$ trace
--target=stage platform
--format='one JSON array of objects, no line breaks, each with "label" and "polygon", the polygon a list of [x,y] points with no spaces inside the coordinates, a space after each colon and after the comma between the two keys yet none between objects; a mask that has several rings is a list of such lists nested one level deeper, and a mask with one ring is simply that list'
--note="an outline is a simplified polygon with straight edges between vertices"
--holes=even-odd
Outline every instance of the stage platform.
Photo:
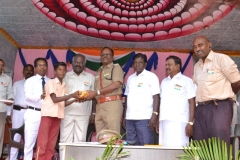
[{"label": "stage platform", "polygon": [[[121,159],[126,160],[177,160],[179,156],[179,155],[183,154],[183,149],[182,147],[176,148],[171,147],[151,146],[124,146],[124,150],[122,151],[130,151],[131,156],[124,158]],[[82,144],[84,143],[61,143],[58,145],[64,146],[64,150],[63,157],[61,157],[61,160],[69,160],[71,157],[75,160],[96,160],[96,157],[100,157],[102,155],[106,145]]]}]

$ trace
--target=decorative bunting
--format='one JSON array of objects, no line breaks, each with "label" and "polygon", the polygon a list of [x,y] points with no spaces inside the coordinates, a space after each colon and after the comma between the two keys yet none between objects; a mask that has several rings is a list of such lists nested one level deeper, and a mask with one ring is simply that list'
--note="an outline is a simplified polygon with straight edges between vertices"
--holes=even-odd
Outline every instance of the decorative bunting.
[{"label": "decorative bunting", "polygon": [[[123,67],[124,74],[124,78],[128,72],[133,63],[133,58],[135,54],[135,53],[133,50],[132,52],[127,54],[115,56],[115,58],[114,63],[118,63],[119,65]],[[89,56],[85,54],[82,54],[87,58],[86,67],[94,71],[97,71],[100,67],[101,65],[100,58],[96,56]],[[158,56],[156,52],[154,52],[149,59],[146,68],[146,70],[150,71],[152,68],[152,66],[154,66],[154,70],[156,70],[158,65]],[[72,62],[72,58],[76,55],[76,53],[70,50],[67,50],[66,57],[66,62],[68,65],[69,67]],[[47,53],[46,58],[47,59],[51,58],[52,62],[53,65],[57,63],[58,61],[51,49],[49,49]],[[181,70],[182,74],[184,72],[190,61],[193,54],[193,52],[190,52],[188,57],[184,65]],[[21,48],[19,48],[19,55],[23,66],[25,66],[27,64],[23,55]]]},{"label": "decorative bunting", "polygon": [[124,78],[126,76],[129,70],[133,63],[133,57],[135,56],[135,52],[132,52],[130,57],[124,67],[122,68],[124,72]]},{"label": "decorative bunting", "polygon": [[17,49],[19,50],[19,54],[21,61],[23,65],[24,66],[28,65],[27,64],[22,53],[21,48]]},{"label": "decorative bunting", "polygon": [[50,57],[51,58],[53,66],[58,62],[58,61],[51,49],[49,49],[46,56],[47,61]]},{"label": "decorative bunting", "polygon": [[70,64],[72,64],[72,58],[77,54],[71,51],[72,50],[67,50],[66,57],[66,62],[68,65],[69,68]]},{"label": "decorative bunting", "polygon": [[146,70],[151,71],[153,64],[154,66],[154,70],[158,69],[157,68],[158,62],[158,56],[156,52],[154,52],[150,58],[149,58],[147,63]]},{"label": "decorative bunting", "polygon": [[184,65],[181,70],[181,71],[183,74],[185,70],[188,65],[189,61],[190,61],[193,54],[193,52],[190,52],[188,57]]}]

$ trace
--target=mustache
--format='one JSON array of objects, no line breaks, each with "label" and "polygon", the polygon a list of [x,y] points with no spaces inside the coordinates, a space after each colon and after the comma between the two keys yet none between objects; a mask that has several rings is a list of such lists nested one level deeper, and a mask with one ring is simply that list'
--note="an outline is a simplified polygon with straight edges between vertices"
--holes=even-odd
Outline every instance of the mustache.
[{"label": "mustache", "polygon": [[200,50],[195,53],[198,54],[200,53],[198,52],[203,52],[203,50]]}]

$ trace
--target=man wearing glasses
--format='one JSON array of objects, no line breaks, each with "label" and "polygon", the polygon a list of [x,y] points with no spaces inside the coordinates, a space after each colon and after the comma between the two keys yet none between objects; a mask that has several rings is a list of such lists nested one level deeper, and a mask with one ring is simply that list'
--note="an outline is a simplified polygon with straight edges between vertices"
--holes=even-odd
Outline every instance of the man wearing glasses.
[{"label": "man wearing glasses", "polygon": [[24,115],[25,127],[24,135],[25,139],[24,150],[24,160],[31,160],[33,156],[33,147],[35,146],[36,140],[38,133],[41,117],[41,108],[43,100],[45,97],[44,85],[49,79],[46,75],[47,70],[48,68],[48,64],[46,59],[44,58],[39,58],[35,59],[34,64],[36,75],[27,79],[24,85],[24,89],[26,100],[26,104],[28,108]]},{"label": "man wearing glasses", "polygon": [[120,123],[122,115],[123,110],[122,103],[122,90],[123,78],[124,74],[122,69],[120,65],[118,64],[113,64],[114,55],[114,51],[110,48],[108,47],[104,47],[101,51],[100,57],[101,59],[102,65],[96,73],[95,82],[95,91],[90,91],[90,93],[88,97],[87,96],[87,100],[89,100],[95,97],[97,101],[95,121],[95,124],[97,133],[104,129],[113,130],[118,131],[116,132],[120,133]]}]

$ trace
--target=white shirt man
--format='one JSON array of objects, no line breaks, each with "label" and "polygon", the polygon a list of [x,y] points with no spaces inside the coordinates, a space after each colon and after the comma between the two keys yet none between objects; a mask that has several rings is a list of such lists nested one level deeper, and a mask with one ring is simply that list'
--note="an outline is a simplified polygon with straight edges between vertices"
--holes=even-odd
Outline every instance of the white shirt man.
[{"label": "white shirt man", "polygon": [[[60,131],[60,141],[61,143],[76,142],[86,141],[86,137],[88,125],[89,123],[89,119],[92,114],[92,101],[86,101],[82,103],[75,102],[65,108],[64,115],[64,119],[61,120]],[[94,85],[95,77],[91,74],[84,71],[83,70],[85,66],[85,57],[81,55],[76,55],[73,59],[73,71],[67,73],[64,79],[69,94],[73,93],[79,90],[79,91],[94,90]],[[60,147],[60,158],[62,158],[62,153],[63,149],[64,148]],[[80,68],[79,65],[84,65]]]},{"label": "white shirt man", "polygon": [[145,119],[150,119],[152,115],[153,109],[153,95],[158,94],[160,93],[159,86],[159,82],[158,78],[155,74],[144,69],[137,77],[136,73],[135,73],[130,76],[127,81],[126,89],[124,94],[127,95],[127,102],[128,107],[126,111],[126,119],[138,120]]},{"label": "white shirt man", "polygon": [[24,160],[32,160],[33,154],[33,149],[34,145],[35,145],[41,118],[41,108],[44,97],[45,98],[43,79],[41,78],[44,78],[45,83],[50,79],[45,75],[47,70],[47,61],[43,58],[37,58],[34,62],[34,66],[37,73],[36,75],[27,79],[24,85],[24,90],[26,99],[26,103],[28,107],[27,111],[26,111],[24,116],[25,126],[25,133],[24,138],[25,136],[24,153]]},{"label": "white shirt man", "polygon": [[[12,114],[12,128],[17,128],[21,127],[24,123],[24,115],[27,108],[25,95],[24,90],[24,86],[26,79],[34,75],[34,67],[31,65],[29,64],[25,66],[23,70],[23,74],[25,78],[21,80],[14,83],[13,88],[14,98],[14,102]],[[18,155],[18,149],[13,147],[14,148],[11,148],[10,156],[10,160],[16,160]],[[19,134],[15,134],[14,137],[14,141],[20,142],[21,138],[21,135]]]},{"label": "white shirt man", "polygon": [[156,125],[158,113],[159,101],[159,81],[157,76],[153,73],[145,70],[147,63],[147,56],[141,53],[139,53],[134,56],[133,61],[133,67],[136,72],[128,78],[125,93],[126,97],[127,96],[126,100],[126,104],[124,110],[124,116],[123,125],[126,126],[126,139],[129,141],[135,141],[135,145],[154,144],[154,134],[153,130]]},{"label": "white shirt man", "polygon": [[[194,113],[192,113],[191,107],[196,107],[191,104],[196,102],[193,100],[195,96],[195,87],[191,79],[181,74],[180,69],[177,69],[166,78],[162,81],[160,89],[161,94],[160,95],[161,100],[160,107],[159,142],[163,146],[176,146],[180,147],[188,145],[190,133],[192,135],[192,129]],[[174,64],[173,58],[176,58],[175,56],[170,56],[167,62],[171,60],[172,65],[178,66],[178,64]],[[176,59],[182,61],[178,57]],[[189,115],[191,111],[191,116]],[[170,71],[171,73],[173,69]]]}]

